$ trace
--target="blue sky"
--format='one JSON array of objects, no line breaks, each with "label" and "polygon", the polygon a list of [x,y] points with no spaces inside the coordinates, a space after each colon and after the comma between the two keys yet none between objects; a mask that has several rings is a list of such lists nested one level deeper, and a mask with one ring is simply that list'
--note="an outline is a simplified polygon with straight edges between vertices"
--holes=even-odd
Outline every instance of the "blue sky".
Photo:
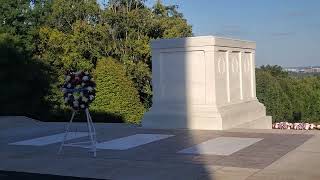
[{"label": "blue sky", "polygon": [[[320,65],[320,0],[161,0],[166,4],[177,4],[180,10],[188,21],[193,27],[194,35],[213,35],[230,37],[256,41],[257,45],[256,61],[257,65],[268,64],[275,64],[285,66],[301,66]],[[147,3],[152,6],[155,0],[150,0]]]}]

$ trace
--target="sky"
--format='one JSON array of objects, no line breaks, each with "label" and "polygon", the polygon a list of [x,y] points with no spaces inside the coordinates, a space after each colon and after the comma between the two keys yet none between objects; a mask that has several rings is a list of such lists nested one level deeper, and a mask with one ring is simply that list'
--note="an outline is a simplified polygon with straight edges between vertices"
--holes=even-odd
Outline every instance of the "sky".
[{"label": "sky", "polygon": [[[189,24],[193,25],[193,32],[195,36],[207,35],[211,35],[255,41],[257,43],[256,56],[256,64],[260,66],[265,64],[280,65],[285,67],[304,66],[320,66],[320,0],[161,0],[167,5],[171,5],[175,4],[179,6],[179,11],[183,13]],[[156,0],[150,0],[146,2],[150,7]]]}]

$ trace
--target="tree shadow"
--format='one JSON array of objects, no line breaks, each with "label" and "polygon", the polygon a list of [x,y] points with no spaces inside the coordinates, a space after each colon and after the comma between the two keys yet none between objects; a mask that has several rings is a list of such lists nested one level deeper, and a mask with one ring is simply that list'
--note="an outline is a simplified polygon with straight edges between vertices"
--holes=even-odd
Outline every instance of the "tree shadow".
[{"label": "tree shadow", "polygon": [[[156,40],[152,42],[152,88],[153,90],[152,105],[148,113],[146,112],[142,121],[142,127],[148,131],[152,131],[148,128],[159,129],[154,132],[165,129],[169,132],[173,129],[175,131],[183,130],[184,136],[188,138],[183,140],[179,137],[175,137],[175,143],[166,148],[176,152],[170,152],[171,159],[180,159],[180,163],[189,163],[195,165],[192,159],[199,157],[198,153],[184,154],[178,152],[184,148],[195,147],[199,142],[199,134],[210,133],[209,131],[205,132],[200,130],[206,128],[202,125],[207,123],[207,119],[200,116],[198,111],[202,111],[201,106],[206,106],[206,80],[212,80],[213,76],[209,76],[206,65],[212,67],[213,57],[205,54],[204,50],[200,48],[196,48],[192,47],[192,38],[181,38],[161,40]],[[208,170],[206,161],[196,163],[197,170],[193,173],[201,173],[200,179],[211,179],[214,175],[212,171]],[[159,154],[159,159],[167,155]],[[180,174],[182,178],[186,174]],[[211,121],[211,124],[216,122]]]},{"label": "tree shadow", "polygon": [[31,57],[27,51],[22,48],[23,46],[19,40],[12,36],[7,34],[0,34],[0,95],[0,115],[23,115],[32,116],[36,115],[39,110],[44,108],[44,100],[43,98],[48,91],[50,86],[50,78],[47,72],[50,72],[50,67],[38,60]]}]

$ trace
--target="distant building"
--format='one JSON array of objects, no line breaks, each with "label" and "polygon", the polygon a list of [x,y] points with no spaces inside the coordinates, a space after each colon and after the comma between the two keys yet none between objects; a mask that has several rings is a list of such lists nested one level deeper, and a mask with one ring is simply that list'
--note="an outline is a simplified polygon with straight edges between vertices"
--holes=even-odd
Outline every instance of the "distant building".
[{"label": "distant building", "polygon": [[313,68],[311,67],[307,67],[309,68],[304,68],[304,72],[307,73],[313,73]]},{"label": "distant building", "polygon": [[318,67],[316,68],[314,68],[314,72],[316,73],[320,73],[320,68]]},{"label": "distant building", "polygon": [[318,67],[307,67],[309,68],[304,68],[304,72],[307,73],[320,73],[320,68]]},{"label": "distant building", "polygon": [[303,73],[320,73],[320,67],[313,67],[309,66],[311,67],[290,67],[284,68],[284,71],[288,72]]},{"label": "distant building", "polygon": [[295,68],[284,68],[284,71],[289,72],[298,72],[299,70]]}]

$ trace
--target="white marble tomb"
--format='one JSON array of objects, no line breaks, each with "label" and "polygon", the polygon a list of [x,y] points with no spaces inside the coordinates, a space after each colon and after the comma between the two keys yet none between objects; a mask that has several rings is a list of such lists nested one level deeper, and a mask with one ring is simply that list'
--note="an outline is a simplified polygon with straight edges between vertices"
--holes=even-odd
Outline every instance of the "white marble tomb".
[{"label": "white marble tomb", "polygon": [[142,126],[149,128],[174,128],[203,129],[220,130],[234,128],[252,128],[271,129],[271,117],[267,116],[264,105],[259,102],[256,97],[255,70],[255,50],[256,46],[255,42],[209,36],[201,36],[185,38],[153,40],[151,44],[152,48],[152,65],[153,105],[149,112],[146,113],[142,121]]}]

